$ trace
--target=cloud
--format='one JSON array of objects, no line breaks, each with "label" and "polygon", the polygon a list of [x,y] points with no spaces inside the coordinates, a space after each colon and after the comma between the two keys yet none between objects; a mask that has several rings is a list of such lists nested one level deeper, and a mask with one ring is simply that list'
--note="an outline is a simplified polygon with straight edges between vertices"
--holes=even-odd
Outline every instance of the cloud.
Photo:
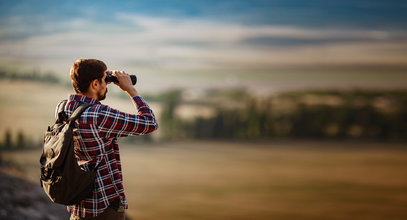
[{"label": "cloud", "polygon": [[193,72],[198,70],[217,71],[222,71],[267,69],[300,66],[337,65],[405,65],[407,46],[406,33],[402,31],[341,29],[335,28],[308,28],[292,26],[262,25],[248,25],[210,20],[144,16],[128,13],[117,13],[112,15],[112,20],[102,22],[84,18],[65,20],[48,21],[41,26],[41,31],[35,31],[35,26],[21,32],[29,24],[25,23],[28,18],[10,17],[10,23],[14,22],[14,26],[0,31],[0,45],[2,49],[0,53],[0,64],[4,65],[7,63],[39,66],[43,69],[51,69],[56,71],[63,66],[69,66],[74,59],[82,57],[95,57],[107,61],[115,66],[127,65],[131,68],[142,68],[146,71],[186,71]]}]

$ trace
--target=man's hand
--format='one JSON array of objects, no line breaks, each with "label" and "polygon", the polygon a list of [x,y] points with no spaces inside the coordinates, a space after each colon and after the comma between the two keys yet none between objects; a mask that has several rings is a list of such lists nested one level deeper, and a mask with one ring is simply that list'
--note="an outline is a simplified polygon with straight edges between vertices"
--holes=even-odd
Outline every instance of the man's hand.
[{"label": "man's hand", "polygon": [[137,91],[133,85],[131,79],[129,75],[123,71],[112,71],[112,72],[117,78],[119,82],[120,83],[114,83],[117,85],[131,97],[138,96],[138,92]]}]

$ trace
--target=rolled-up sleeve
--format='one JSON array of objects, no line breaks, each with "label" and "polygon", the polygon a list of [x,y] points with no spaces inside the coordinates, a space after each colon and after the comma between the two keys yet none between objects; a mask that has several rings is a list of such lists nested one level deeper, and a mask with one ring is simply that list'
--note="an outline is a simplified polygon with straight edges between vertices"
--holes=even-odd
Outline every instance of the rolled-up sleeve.
[{"label": "rolled-up sleeve", "polygon": [[128,136],[141,135],[149,133],[154,131],[158,129],[158,124],[156,120],[155,116],[152,110],[144,100],[141,96],[136,96],[132,98],[136,109],[138,114],[129,114],[112,108],[106,105],[101,105],[99,111],[97,121],[97,125],[99,128],[100,135],[106,137],[121,137]]}]

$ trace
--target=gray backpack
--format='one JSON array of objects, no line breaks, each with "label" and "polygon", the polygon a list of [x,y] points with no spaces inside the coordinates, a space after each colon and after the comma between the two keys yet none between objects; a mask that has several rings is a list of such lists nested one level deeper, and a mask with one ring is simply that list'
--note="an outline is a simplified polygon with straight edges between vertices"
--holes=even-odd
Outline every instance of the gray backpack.
[{"label": "gray backpack", "polygon": [[65,205],[72,205],[78,203],[89,195],[93,191],[96,173],[96,171],[92,171],[88,172],[81,169],[78,164],[74,154],[73,135],[73,130],[75,122],[83,112],[87,108],[93,104],[85,103],[80,106],[74,111],[69,119],[63,111],[67,101],[65,100],[58,106],[58,117],[54,125],[48,127],[48,129],[45,133],[42,154],[40,159],[41,171],[41,177],[40,179],[41,185],[47,195],[53,202]]}]

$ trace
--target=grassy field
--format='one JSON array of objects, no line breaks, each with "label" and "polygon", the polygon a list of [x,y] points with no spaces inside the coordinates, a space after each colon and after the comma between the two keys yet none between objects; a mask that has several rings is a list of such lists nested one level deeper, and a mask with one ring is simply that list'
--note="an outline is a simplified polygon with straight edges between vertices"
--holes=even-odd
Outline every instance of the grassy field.
[{"label": "grassy field", "polygon": [[[18,131],[21,131],[31,139],[42,142],[43,135],[48,125],[49,125],[55,122],[54,115],[56,105],[62,100],[68,98],[69,94],[75,93],[71,88],[58,84],[42,83],[38,82],[20,81],[0,80],[0,141],[3,141],[5,131],[9,130],[15,136]],[[110,91],[109,95],[103,103],[126,112],[134,113],[135,111],[130,99],[122,99],[111,95],[112,91]],[[149,103],[158,116],[160,114],[159,109],[156,103]]]},{"label": "grassy field", "polygon": [[[372,143],[356,143],[296,141],[277,141],[270,143],[191,142],[142,144],[135,146],[123,145],[121,150],[124,169],[125,186],[130,205],[128,215],[134,219],[145,220],[165,219],[169,220],[248,219],[252,220],[315,219],[407,219],[407,149],[402,149],[402,145],[396,145]],[[4,153],[3,157],[14,161],[25,169],[28,178],[38,184],[38,159],[40,150],[32,151]]]}]

